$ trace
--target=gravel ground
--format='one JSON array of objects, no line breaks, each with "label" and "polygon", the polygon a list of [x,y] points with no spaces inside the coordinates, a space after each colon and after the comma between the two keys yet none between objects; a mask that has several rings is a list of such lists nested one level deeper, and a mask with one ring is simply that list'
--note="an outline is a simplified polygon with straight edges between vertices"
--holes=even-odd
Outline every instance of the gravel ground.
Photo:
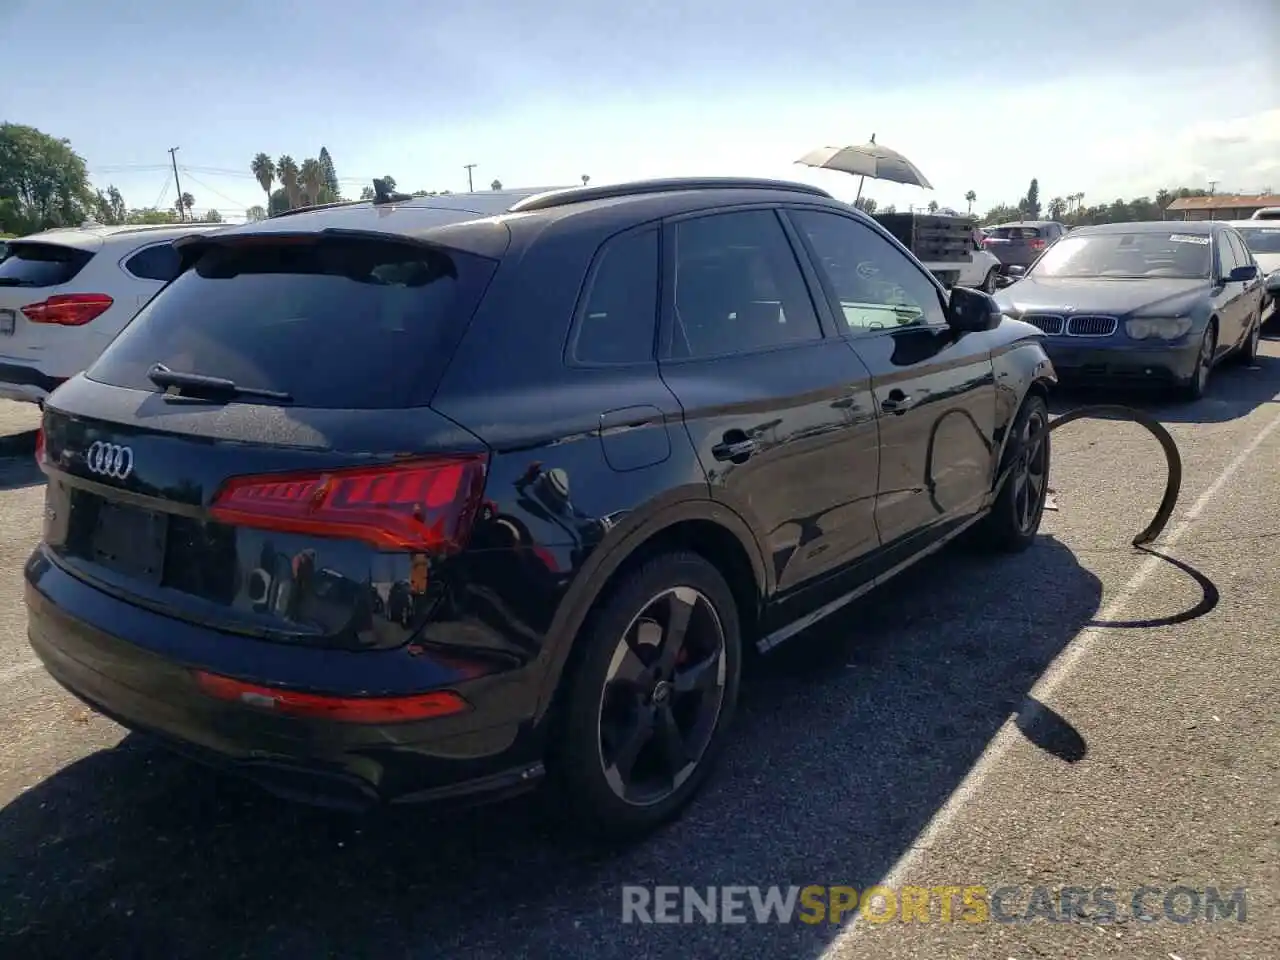
[{"label": "gravel ground", "polygon": [[[287,805],[188,765],[85,710],[35,668],[25,642],[19,567],[37,538],[42,489],[25,453],[0,466],[0,737],[0,953],[16,957],[609,957],[1056,958],[1122,957],[1241,960],[1280,956],[1280,717],[1280,608],[1272,601],[1279,578],[1280,342],[1269,342],[1257,367],[1222,370],[1209,398],[1191,408],[1154,407],[1176,435],[1186,466],[1185,490],[1160,549],[1182,565],[1147,558],[1126,545],[1158,504],[1164,478],[1155,442],[1133,424],[1083,420],[1054,434],[1057,504],[1037,545],[1019,558],[990,559],[951,550],[914,569],[888,590],[780,649],[748,678],[736,733],[721,770],[684,819],[641,845],[623,851],[590,849],[548,829],[536,803],[526,800],[450,817],[415,809],[365,821]],[[1136,886],[1247,887],[1247,922],[904,923],[621,924],[622,885],[896,885],[1117,887],[1121,905]],[[21,431],[31,411],[3,409],[0,433]]]}]

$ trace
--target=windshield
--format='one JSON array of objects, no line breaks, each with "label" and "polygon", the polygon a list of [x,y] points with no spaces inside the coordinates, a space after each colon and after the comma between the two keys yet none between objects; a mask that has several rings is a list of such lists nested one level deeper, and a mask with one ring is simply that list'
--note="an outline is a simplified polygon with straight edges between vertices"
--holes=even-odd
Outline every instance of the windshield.
[{"label": "windshield", "polygon": [[158,362],[176,373],[228,379],[243,389],[288,394],[300,406],[351,409],[392,408],[406,405],[423,384],[424,369],[440,357],[446,341],[466,324],[494,268],[494,262],[463,253],[389,242],[347,239],[213,246],[155,297],[134,319],[88,371],[90,379],[135,389],[156,390],[147,372]]},{"label": "windshield", "polygon": [[1280,225],[1269,227],[1239,227],[1237,232],[1243,237],[1251,252],[1255,254],[1280,254]]},{"label": "windshield", "polygon": [[1067,236],[1046,252],[1031,272],[1042,277],[1081,278],[1164,278],[1205,279],[1210,275],[1210,237],[1206,234],[1146,231],[1131,233],[1104,233],[1082,236]]}]

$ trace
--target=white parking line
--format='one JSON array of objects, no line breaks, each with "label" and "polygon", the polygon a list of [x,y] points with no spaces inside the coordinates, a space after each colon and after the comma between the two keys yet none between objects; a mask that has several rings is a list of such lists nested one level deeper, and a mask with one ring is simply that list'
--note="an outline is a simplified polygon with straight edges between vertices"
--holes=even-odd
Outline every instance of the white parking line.
[{"label": "white parking line", "polygon": [[[960,814],[968,801],[976,796],[985,777],[1021,738],[1011,717],[995,735],[985,752],[945,803],[934,815],[916,840],[878,884],[892,889],[902,885],[924,853],[928,851]],[[1253,438],[1226,467],[1168,534],[1153,545],[1155,549],[1166,550],[1176,546],[1218,494],[1254,453],[1280,426],[1280,414],[1276,414]],[[1109,628],[1089,627],[1082,631],[1053,663],[1029,692],[1029,696],[1045,702]],[[1095,616],[1100,622],[1123,620],[1126,608],[1164,561],[1160,557],[1148,556],[1120,592]],[[824,950],[823,957],[834,956],[845,939],[856,935],[861,928],[859,913],[848,927]]]}]

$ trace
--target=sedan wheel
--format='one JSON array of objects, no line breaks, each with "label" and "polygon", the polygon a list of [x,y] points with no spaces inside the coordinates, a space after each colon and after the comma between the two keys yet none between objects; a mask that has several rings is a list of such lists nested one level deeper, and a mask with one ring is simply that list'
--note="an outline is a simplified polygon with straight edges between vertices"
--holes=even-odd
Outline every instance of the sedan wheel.
[{"label": "sedan wheel", "polygon": [[1024,423],[1020,440],[1021,448],[1012,473],[1014,520],[1019,532],[1024,536],[1033,535],[1037,531],[1046,498],[1048,464],[1047,421],[1042,410],[1038,408],[1031,410]]}]

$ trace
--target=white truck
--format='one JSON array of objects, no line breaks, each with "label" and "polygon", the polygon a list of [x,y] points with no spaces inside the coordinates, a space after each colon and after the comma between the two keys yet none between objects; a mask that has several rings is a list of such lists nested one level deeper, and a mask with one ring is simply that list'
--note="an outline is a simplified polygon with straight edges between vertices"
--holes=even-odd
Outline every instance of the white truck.
[{"label": "white truck", "polygon": [[896,212],[871,214],[873,218],[898,239],[949,289],[953,286],[966,286],[992,293],[996,290],[999,273],[999,260],[982,248],[975,219],[956,215]]}]

